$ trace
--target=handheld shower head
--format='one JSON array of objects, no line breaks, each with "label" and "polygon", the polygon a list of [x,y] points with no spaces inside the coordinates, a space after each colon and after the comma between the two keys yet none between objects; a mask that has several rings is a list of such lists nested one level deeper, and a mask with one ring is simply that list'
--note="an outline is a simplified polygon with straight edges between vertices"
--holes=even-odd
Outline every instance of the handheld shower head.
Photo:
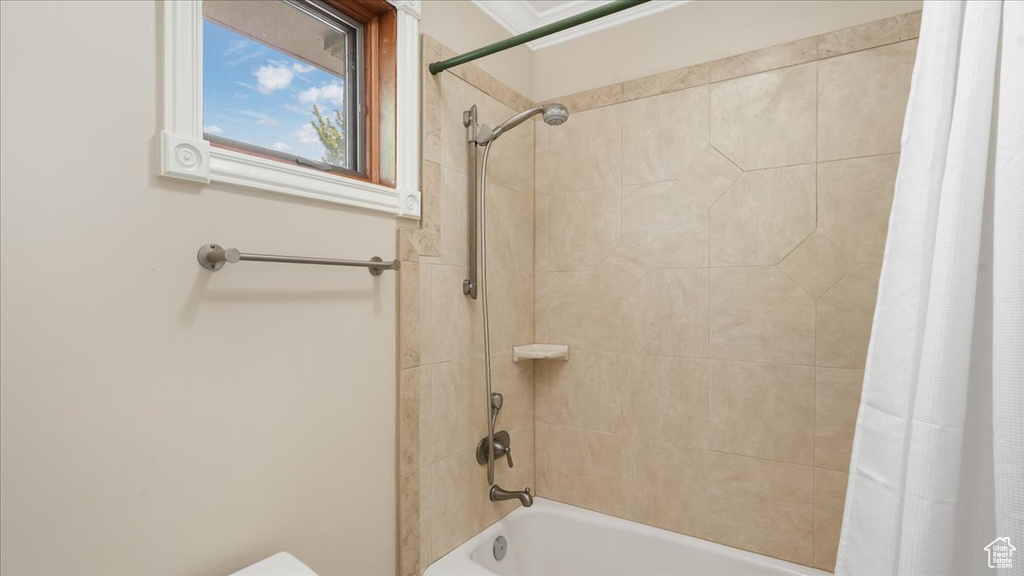
[{"label": "handheld shower head", "polygon": [[552,126],[557,126],[562,124],[568,120],[569,114],[568,110],[563,104],[557,103],[551,103],[543,106],[543,115],[542,117],[545,123]]},{"label": "handheld shower head", "polygon": [[503,405],[503,398],[502,394],[496,392],[491,394],[490,424],[490,432],[493,433],[494,426],[497,416]]},{"label": "handheld shower head", "polygon": [[498,138],[502,134],[514,128],[536,114],[541,113],[544,121],[549,125],[556,126],[563,124],[569,118],[569,112],[564,105],[557,103],[542,104],[519,113],[492,129],[482,125],[475,141],[480,145],[487,144]]}]

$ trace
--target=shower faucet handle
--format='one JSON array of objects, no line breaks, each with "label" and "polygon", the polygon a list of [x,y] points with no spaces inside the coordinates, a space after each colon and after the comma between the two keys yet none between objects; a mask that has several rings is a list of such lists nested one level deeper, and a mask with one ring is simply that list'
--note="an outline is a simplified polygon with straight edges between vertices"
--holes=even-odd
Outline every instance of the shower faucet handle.
[{"label": "shower faucet handle", "polygon": [[[514,466],[513,460],[511,454],[510,441],[510,437],[508,432],[504,430],[494,433],[491,446],[493,447],[493,455],[495,459],[505,456],[510,469]],[[484,436],[477,445],[476,457],[479,464],[484,465],[488,462],[490,453],[488,444],[489,436]]]},{"label": "shower faucet handle", "polygon": [[494,440],[494,454],[496,458],[500,458],[503,454],[506,457],[509,468],[512,468],[514,465],[511,454],[510,441],[509,435],[505,430],[496,434]]}]

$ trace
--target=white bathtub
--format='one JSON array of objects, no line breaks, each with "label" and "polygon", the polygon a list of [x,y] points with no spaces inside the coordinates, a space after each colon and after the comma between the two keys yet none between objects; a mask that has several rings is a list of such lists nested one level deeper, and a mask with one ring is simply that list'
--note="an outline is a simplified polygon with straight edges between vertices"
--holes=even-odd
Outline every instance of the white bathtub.
[{"label": "white bathtub", "polygon": [[[517,509],[428,567],[423,576],[722,576],[825,576],[829,573],[659,529],[537,497],[533,507]],[[507,552],[502,561],[495,560],[493,552],[494,540],[503,535],[507,542]]]}]

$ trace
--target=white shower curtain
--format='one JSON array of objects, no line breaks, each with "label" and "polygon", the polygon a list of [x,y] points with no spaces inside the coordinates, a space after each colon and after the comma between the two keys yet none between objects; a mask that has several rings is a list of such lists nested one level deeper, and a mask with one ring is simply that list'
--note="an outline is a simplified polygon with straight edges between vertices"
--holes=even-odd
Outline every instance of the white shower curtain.
[{"label": "white shower curtain", "polygon": [[[980,1],[926,1],[902,140],[902,151],[857,423],[836,574],[872,576],[903,575],[1024,574],[1024,151],[1024,0]],[[1006,537],[1015,548],[1011,568],[990,569],[987,544]]]}]

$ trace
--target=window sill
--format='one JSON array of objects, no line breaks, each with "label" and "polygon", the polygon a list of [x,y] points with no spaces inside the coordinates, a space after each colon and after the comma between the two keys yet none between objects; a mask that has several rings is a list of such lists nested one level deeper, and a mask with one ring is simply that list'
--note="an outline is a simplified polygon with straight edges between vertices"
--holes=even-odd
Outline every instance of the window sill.
[{"label": "window sill", "polygon": [[398,192],[394,189],[333,174],[320,173],[311,169],[257,157],[238,152],[211,147],[210,176],[213,181],[284,193],[302,197],[392,213],[398,212],[399,202]]},{"label": "window sill", "polygon": [[404,216],[418,215],[419,196],[406,195],[404,203],[398,190],[333,174],[320,173],[312,169],[212,146],[208,142],[170,133],[165,131],[163,135],[163,175],[205,183],[220,182],[262,190]]}]

